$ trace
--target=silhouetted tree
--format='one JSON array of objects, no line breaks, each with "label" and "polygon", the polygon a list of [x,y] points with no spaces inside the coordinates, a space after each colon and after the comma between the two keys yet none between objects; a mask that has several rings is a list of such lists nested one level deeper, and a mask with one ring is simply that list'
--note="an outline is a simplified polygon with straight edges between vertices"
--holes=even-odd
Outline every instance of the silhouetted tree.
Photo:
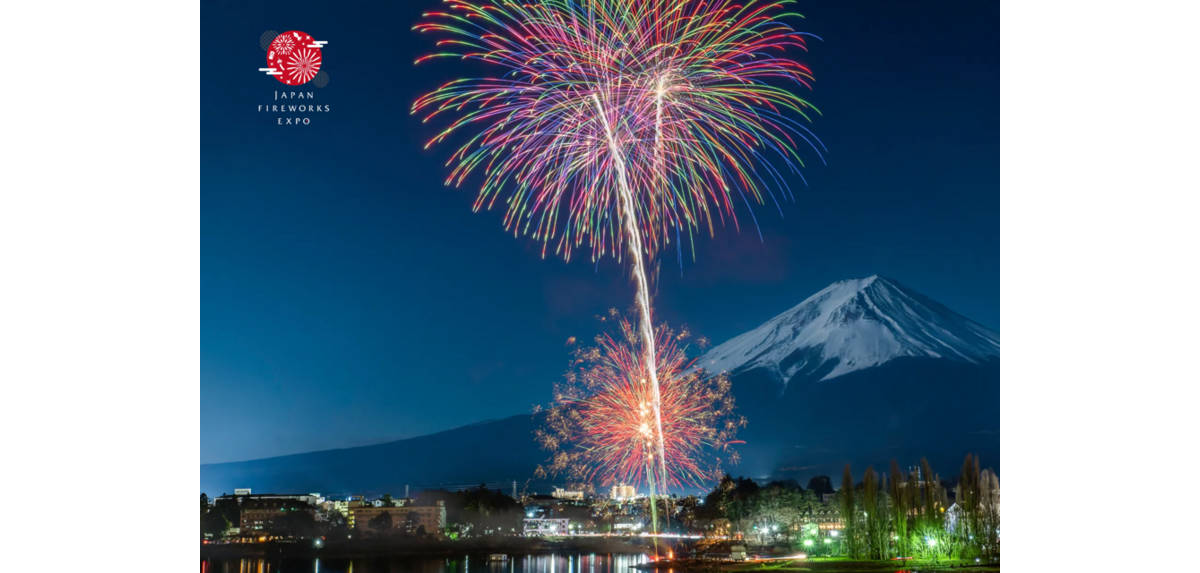
[{"label": "silhouetted tree", "polygon": [[846,553],[852,557],[856,558],[860,556],[858,536],[859,532],[854,492],[855,487],[850,465],[846,464],[843,473],[841,488],[838,493],[841,517],[843,521],[843,542],[846,547]]},{"label": "silhouetted tree", "polygon": [[384,533],[392,528],[393,524],[392,516],[387,511],[383,511],[368,521],[368,527],[375,530],[380,533]]},{"label": "silhouetted tree", "polygon": [[812,491],[819,499],[822,495],[835,493],[830,477],[823,475],[815,476],[808,481],[807,490]]}]

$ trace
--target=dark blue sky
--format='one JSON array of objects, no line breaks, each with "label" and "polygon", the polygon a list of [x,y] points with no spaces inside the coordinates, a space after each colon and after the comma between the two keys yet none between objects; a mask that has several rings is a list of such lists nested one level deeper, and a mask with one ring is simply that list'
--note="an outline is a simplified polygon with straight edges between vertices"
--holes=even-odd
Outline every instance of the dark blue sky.
[{"label": "dark blue sky", "polygon": [[[444,149],[421,150],[432,129],[407,114],[415,95],[462,72],[450,61],[414,69],[410,62],[430,48],[429,38],[410,32],[421,11],[441,5],[435,0],[398,2],[204,2],[201,15],[201,233],[201,462],[217,462],[384,441],[519,413],[548,400],[552,384],[566,368],[568,337],[590,338],[597,330],[593,316],[612,306],[627,308],[634,293],[624,270],[609,262],[541,260],[537,244],[502,232],[499,212],[472,214],[472,192],[442,187]],[[828,148],[828,165],[813,164],[781,219],[771,207],[757,211],[764,242],[747,226],[739,236],[727,228],[699,244],[695,262],[664,264],[658,283],[656,313],[721,342],[788,308],[835,279],[885,274],[998,331],[999,323],[999,10],[996,2],[955,2],[799,2],[806,30],[822,37],[804,58],[818,78],[810,98],[824,114],[813,126]],[[256,112],[283,85],[257,71],[265,57],[257,42],[263,31],[299,29],[327,42],[323,66],[331,80],[314,102],[333,107],[307,127],[276,126],[273,114]]]}]

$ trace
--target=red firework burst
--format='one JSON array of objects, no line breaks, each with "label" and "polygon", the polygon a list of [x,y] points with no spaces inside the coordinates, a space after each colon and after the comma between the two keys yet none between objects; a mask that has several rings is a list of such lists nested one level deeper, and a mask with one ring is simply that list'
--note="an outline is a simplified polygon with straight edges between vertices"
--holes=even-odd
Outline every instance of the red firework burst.
[{"label": "red firework burst", "polygon": [[[603,334],[596,338],[596,346],[579,349],[564,382],[556,388],[555,404],[547,413],[545,426],[537,431],[541,445],[554,453],[547,470],[584,483],[608,485],[618,482],[641,484],[648,483],[647,471],[653,472],[657,450],[651,388],[635,328],[629,321],[617,318],[619,335]],[[726,376],[707,377],[701,370],[691,370],[693,363],[686,355],[687,330],[677,332],[662,324],[655,331],[662,418],[669,487],[700,486],[719,477],[723,462],[736,463],[738,455],[728,447],[745,419],[734,415],[734,402]]]}]

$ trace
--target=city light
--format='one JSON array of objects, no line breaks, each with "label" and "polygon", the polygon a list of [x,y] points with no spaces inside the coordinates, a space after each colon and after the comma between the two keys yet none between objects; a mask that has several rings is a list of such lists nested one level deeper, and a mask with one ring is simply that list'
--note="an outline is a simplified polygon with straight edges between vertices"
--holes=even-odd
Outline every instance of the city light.
[{"label": "city light", "polygon": [[814,543],[812,539],[805,539],[803,543],[805,547],[811,547]]}]

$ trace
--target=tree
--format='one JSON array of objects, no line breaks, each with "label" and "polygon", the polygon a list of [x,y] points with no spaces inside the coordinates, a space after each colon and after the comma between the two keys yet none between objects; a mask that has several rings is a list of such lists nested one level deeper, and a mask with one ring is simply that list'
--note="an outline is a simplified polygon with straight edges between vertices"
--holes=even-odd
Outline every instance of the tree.
[{"label": "tree", "polygon": [[787,535],[800,521],[800,508],[802,499],[800,493],[799,485],[793,481],[784,482],[776,481],[756,491],[751,506],[751,521],[761,538],[773,540],[780,535]]},{"label": "tree", "polygon": [[955,524],[955,531],[958,544],[965,550],[964,557],[973,557],[979,553],[979,546],[983,541],[980,532],[979,516],[980,512],[980,481],[978,460],[968,453],[965,457],[960,473],[956,498],[960,517]]},{"label": "tree", "polygon": [[873,559],[883,559],[885,551],[885,521],[881,518],[879,488],[876,471],[870,465],[864,474],[863,481],[863,493],[861,502],[865,519],[863,532],[864,544],[863,550],[864,554]]},{"label": "tree", "polygon": [[368,527],[375,530],[380,533],[390,530],[393,526],[393,521],[391,516],[388,511],[383,511],[368,521]]},{"label": "tree", "polygon": [[299,509],[294,509],[286,512],[281,518],[273,521],[271,529],[273,533],[292,537],[307,538],[315,537],[316,531],[316,525],[314,517],[310,511]]},{"label": "tree", "polygon": [[394,507],[395,505],[391,493],[384,493],[380,499],[383,507]]},{"label": "tree", "polygon": [[896,460],[894,459],[890,462],[889,475],[888,494],[890,499],[891,519],[891,526],[896,539],[896,550],[902,557],[910,554],[908,548],[908,514],[909,508],[908,489],[905,485],[905,479]]},{"label": "tree", "polygon": [[202,516],[201,527],[202,533],[214,538],[222,536],[229,528],[240,521],[240,508],[235,498],[223,498],[219,497],[209,506],[207,512]]},{"label": "tree", "polygon": [[346,518],[340,511],[332,510],[324,514],[323,527],[324,534],[330,536],[343,536],[348,533],[348,526]]},{"label": "tree", "polygon": [[843,541],[846,545],[846,554],[856,558],[860,556],[859,550],[856,506],[854,496],[854,482],[850,465],[846,464],[839,493],[839,501],[843,526]]},{"label": "tree", "polygon": [[205,523],[207,515],[209,511],[208,502],[208,498],[205,493],[201,493],[200,498],[200,526],[202,537],[206,532]]},{"label": "tree", "polygon": [[219,538],[224,532],[230,528],[232,524],[223,513],[215,508],[212,508],[201,516],[201,532],[203,536],[215,538]]},{"label": "tree", "polygon": [[819,498],[824,495],[827,494],[835,493],[830,477],[823,475],[815,476],[808,481],[807,490],[813,492],[813,494]]},{"label": "tree", "polygon": [[999,555],[1000,502],[999,483],[998,476],[989,469],[982,471],[980,483],[981,495],[981,519],[984,556],[991,560],[996,559]]}]

